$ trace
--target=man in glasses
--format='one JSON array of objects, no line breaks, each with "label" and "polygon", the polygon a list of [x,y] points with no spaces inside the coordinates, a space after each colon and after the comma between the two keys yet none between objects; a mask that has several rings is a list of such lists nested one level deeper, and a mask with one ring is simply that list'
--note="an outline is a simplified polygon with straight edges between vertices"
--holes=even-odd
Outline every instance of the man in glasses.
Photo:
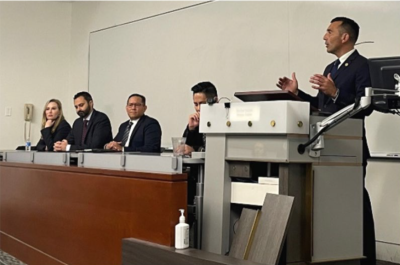
[{"label": "man in glasses", "polygon": [[108,149],[118,151],[135,152],[160,152],[161,142],[161,134],[162,136],[161,128],[157,120],[144,114],[147,109],[146,103],[146,99],[143,95],[137,94],[131,94],[127,101],[126,110],[129,117],[129,120],[120,125],[118,133],[115,137],[114,140],[105,145],[105,149]]}]

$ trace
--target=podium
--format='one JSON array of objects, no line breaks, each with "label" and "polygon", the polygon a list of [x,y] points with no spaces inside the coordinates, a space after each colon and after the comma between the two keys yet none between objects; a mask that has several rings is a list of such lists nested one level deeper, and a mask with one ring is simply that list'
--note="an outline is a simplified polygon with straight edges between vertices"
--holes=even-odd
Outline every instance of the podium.
[{"label": "podium", "polygon": [[224,254],[228,252],[238,218],[243,207],[258,208],[261,204],[259,193],[274,190],[266,188],[266,184],[254,183],[260,177],[275,177],[279,194],[294,196],[294,208],[288,231],[283,259],[286,263],[311,262],[324,262],[346,260],[357,260],[363,258],[363,194],[362,155],[362,120],[349,119],[325,134],[325,148],[320,151],[320,156],[310,155],[308,148],[304,154],[299,154],[297,150],[298,145],[306,142],[309,138],[310,127],[324,117],[310,116],[310,106],[308,102],[290,101],[282,101],[231,103],[229,107],[224,104],[203,105],[201,111],[200,132],[206,133],[206,153],[203,214],[202,249],[213,253]]}]

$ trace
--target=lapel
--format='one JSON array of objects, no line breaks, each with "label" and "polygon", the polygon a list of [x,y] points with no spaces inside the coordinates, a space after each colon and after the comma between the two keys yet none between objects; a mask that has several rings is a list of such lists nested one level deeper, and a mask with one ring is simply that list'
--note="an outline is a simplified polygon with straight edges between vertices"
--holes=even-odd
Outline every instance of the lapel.
[{"label": "lapel", "polygon": [[81,142],[83,131],[83,120],[82,118],[78,118],[80,119],[75,123],[77,124],[76,128],[77,129],[73,128],[74,134],[74,136],[76,144],[79,144]]},{"label": "lapel", "polygon": [[[347,71],[347,69],[359,55],[358,51],[356,49],[346,60],[332,77],[333,80],[335,81],[338,76],[342,73],[346,73]],[[331,67],[332,68],[333,66],[333,62]]]},{"label": "lapel", "polygon": [[135,126],[133,132],[132,130],[132,134],[129,140],[130,144],[131,143],[136,133],[142,125],[146,118],[146,115],[143,115],[139,120]]},{"label": "lapel", "polygon": [[[342,74],[342,77],[347,71],[349,69],[347,68],[351,66],[353,62],[359,55],[358,51],[356,49],[346,60],[337,71],[331,78],[332,78],[335,84],[337,84],[337,82],[336,81],[340,74]],[[332,99],[328,96],[323,93],[322,92],[323,98],[323,106],[325,106],[329,104]],[[330,65],[328,74],[330,72],[331,72],[332,67],[334,66],[334,62],[333,61]]]}]

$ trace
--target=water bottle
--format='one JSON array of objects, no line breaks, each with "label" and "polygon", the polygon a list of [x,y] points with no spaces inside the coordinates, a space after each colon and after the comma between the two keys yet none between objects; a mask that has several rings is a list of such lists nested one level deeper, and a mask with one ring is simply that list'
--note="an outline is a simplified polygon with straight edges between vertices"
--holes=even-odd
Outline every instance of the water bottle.
[{"label": "water bottle", "polygon": [[24,130],[24,139],[26,143],[25,147],[25,151],[31,151],[31,143],[30,139],[31,135],[31,123],[32,122],[28,121],[26,123],[25,121]]},{"label": "water bottle", "polygon": [[27,140],[26,143],[25,147],[25,151],[31,151],[31,144],[30,140]]}]

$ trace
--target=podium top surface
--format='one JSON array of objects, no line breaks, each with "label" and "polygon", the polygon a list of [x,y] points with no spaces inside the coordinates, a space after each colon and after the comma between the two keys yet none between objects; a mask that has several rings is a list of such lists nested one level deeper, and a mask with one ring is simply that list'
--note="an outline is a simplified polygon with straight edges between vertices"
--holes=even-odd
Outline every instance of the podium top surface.
[{"label": "podium top surface", "polygon": [[281,90],[267,90],[263,91],[251,91],[239,92],[235,92],[234,96],[240,99],[245,102],[256,101],[260,101],[281,100],[296,100],[301,101],[302,99],[293,93],[289,91]]},{"label": "podium top surface", "polygon": [[[265,101],[291,100],[298,101],[304,101],[300,97],[293,93],[289,91],[283,90],[265,90],[263,91],[251,91],[239,92],[235,92],[234,96],[238,98],[244,102]],[[310,105],[310,109],[313,111],[317,111],[319,110]]]}]

